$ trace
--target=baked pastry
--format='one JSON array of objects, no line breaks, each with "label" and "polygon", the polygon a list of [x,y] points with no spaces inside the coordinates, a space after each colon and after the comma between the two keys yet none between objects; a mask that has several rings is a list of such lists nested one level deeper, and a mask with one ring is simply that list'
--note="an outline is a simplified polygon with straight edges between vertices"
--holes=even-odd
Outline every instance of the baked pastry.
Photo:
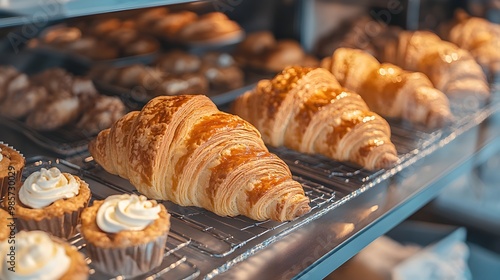
[{"label": "baked pastry", "polygon": [[285,146],[291,149],[310,154],[320,154],[339,161],[350,161],[370,170],[392,167],[398,160],[396,150],[390,139],[391,132],[388,124],[382,117],[371,111],[361,97],[355,93],[342,88],[333,75],[325,69],[320,68],[288,67],[271,80],[261,80],[255,89],[247,92],[235,100],[233,104],[233,111],[240,116],[254,125],[260,132],[265,143],[274,146]]},{"label": "baked pastry", "polygon": [[110,196],[103,201],[94,201],[93,205],[83,211],[82,216],[81,233],[86,242],[86,250],[94,266],[110,276],[136,276],[150,271],[161,264],[165,253],[166,243],[170,226],[170,216],[164,206],[143,196],[125,194]]},{"label": "baked pastry", "polygon": [[[21,231],[15,235],[13,239],[4,241],[0,243],[0,278],[4,280],[25,279],[76,280],[86,280],[89,276],[89,269],[84,257],[74,246],[45,232],[41,231]],[[10,262],[9,254],[12,254],[12,247],[15,247],[15,261]],[[15,240],[15,246],[12,245],[12,240]]]},{"label": "baked pastry", "polygon": [[202,64],[201,71],[206,77],[210,84],[211,88],[218,89],[230,90],[242,87],[244,84],[244,74],[242,70],[237,66],[232,56],[226,53],[209,52],[204,55],[202,59]]},{"label": "baked pastry", "polygon": [[186,42],[200,42],[223,39],[228,39],[241,34],[241,27],[235,22],[229,19],[225,14],[218,12],[213,12],[201,16],[196,20],[188,23],[178,30],[176,37],[181,41]]},{"label": "baked pastry", "polygon": [[136,22],[139,28],[143,30],[151,30],[151,29],[157,21],[161,20],[163,17],[169,13],[169,9],[165,7],[159,7],[155,8],[149,9],[144,12],[140,13],[138,17],[137,18]]},{"label": "baked pastry", "polygon": [[386,117],[399,118],[415,123],[422,124],[430,128],[439,128],[450,122],[452,118],[449,101],[445,94],[435,88],[424,73],[404,71],[396,65],[387,63],[381,64],[371,55],[361,50],[345,48],[339,48],[332,55],[322,61],[322,66],[332,73],[342,86],[359,94],[373,111]]},{"label": "baked pastry", "polygon": [[[28,176],[19,189],[16,196],[16,205],[14,210],[17,226],[19,230],[42,230],[60,238],[67,239],[76,234],[76,228],[80,221],[80,215],[87,206],[91,197],[91,193],[87,183],[86,183],[77,176],[66,173],[62,173],[56,166],[49,169],[42,168]],[[7,206],[4,200],[4,208]]]},{"label": "baked pastry", "polygon": [[16,232],[16,227],[14,218],[6,211],[0,208],[0,243],[9,238],[9,236],[13,236],[10,234]]},{"label": "baked pastry", "polygon": [[23,155],[7,144],[0,142],[0,198],[2,198],[8,194],[8,192],[13,193],[18,187],[21,180],[22,172],[24,168],[25,164],[25,160]]},{"label": "baked pastry", "polygon": [[203,94],[207,93],[209,88],[209,84],[207,80],[204,75],[196,73],[192,74],[176,75],[171,75],[167,76],[162,80],[158,86],[153,92],[153,96],[168,95],[197,94]]},{"label": "baked pastry", "polygon": [[445,93],[455,103],[470,107],[472,102],[480,104],[486,101],[490,95],[489,87],[485,75],[480,67],[469,52],[460,48],[452,43],[441,40],[438,36],[433,33],[426,31],[402,31],[396,41],[388,41],[379,60],[395,64],[406,70],[422,72],[427,75],[437,89]]},{"label": "baked pastry", "polygon": [[248,67],[273,72],[278,72],[288,66],[319,66],[319,61],[313,57],[306,54],[298,42],[289,39],[277,40],[274,37],[269,31],[261,31],[255,33],[249,34],[245,40],[237,47],[235,54],[235,59],[241,64]]},{"label": "baked pastry", "polygon": [[177,74],[194,73],[199,71],[201,66],[201,59],[197,56],[186,52],[181,50],[174,50],[166,53],[158,58],[155,63],[156,67],[164,72],[168,73]]},{"label": "baked pastry", "polygon": [[174,13],[169,13],[163,16],[160,20],[156,22],[152,29],[154,34],[159,35],[157,36],[162,36],[170,40],[176,40],[176,36],[181,28],[182,28],[188,24],[195,21],[198,17],[195,13],[188,11],[182,11]]},{"label": "baked pastry", "polygon": [[271,219],[280,221],[291,220],[310,211],[309,201],[299,183],[293,180],[287,165],[276,156],[268,152],[257,130],[247,122],[236,116],[221,112],[208,97],[201,95],[170,96],[153,98],[140,112],[135,111],[126,115],[109,129],[101,132],[89,145],[89,150],[94,159],[107,171],[127,179],[142,193],[150,198],[168,200],[183,206],[195,206],[202,207],[221,216],[229,216],[244,215],[252,219],[261,220]]},{"label": "baked pastry", "polygon": [[70,97],[56,98],[51,98],[46,100],[40,104],[33,110],[31,111],[26,120],[27,125],[41,131],[52,131],[62,127],[77,120],[80,114],[79,110],[80,106],[79,98],[75,95]]},{"label": "baked pastry", "polygon": [[92,99],[84,110],[82,116],[76,124],[76,128],[88,135],[95,135],[102,130],[108,128],[126,113],[126,108],[122,101],[117,97],[99,95]]},{"label": "baked pastry", "polygon": [[461,48],[468,50],[474,58],[482,67],[486,74],[490,76],[490,80],[494,81],[495,77],[500,73],[500,25],[491,22],[484,18],[472,17],[463,11],[460,10],[456,12],[454,23],[448,33],[443,34],[446,39],[456,44]]}]

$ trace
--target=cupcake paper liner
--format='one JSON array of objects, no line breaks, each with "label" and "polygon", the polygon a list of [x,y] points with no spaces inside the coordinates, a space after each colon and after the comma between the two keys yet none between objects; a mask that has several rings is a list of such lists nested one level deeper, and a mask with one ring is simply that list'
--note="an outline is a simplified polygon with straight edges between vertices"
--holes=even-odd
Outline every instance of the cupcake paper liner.
[{"label": "cupcake paper liner", "polygon": [[[0,178],[0,198],[4,198],[5,195],[7,195],[10,180],[8,175],[7,177]],[[16,170],[15,180],[15,184],[13,185],[17,188],[15,189],[19,188],[23,171],[25,166],[24,165],[19,169],[21,170]],[[13,150],[18,153],[24,158],[24,155],[13,147],[8,144],[1,141],[0,140],[0,144],[2,144]]]},{"label": "cupcake paper liner", "polygon": [[75,211],[66,213],[63,216],[57,217],[46,218],[39,221],[33,220],[27,220],[16,217],[16,226],[18,230],[40,230],[48,232],[57,237],[65,239],[69,239],[77,233],[77,227],[80,222],[80,217],[83,210],[87,207],[88,201],[87,204]]},{"label": "cupcake paper liner", "polygon": [[120,276],[131,277],[140,275],[148,272],[161,265],[165,252],[168,233],[160,236],[155,240],[148,243],[124,248],[102,248],[89,243],[86,246],[87,253],[91,260],[94,267],[102,272],[111,276]]}]

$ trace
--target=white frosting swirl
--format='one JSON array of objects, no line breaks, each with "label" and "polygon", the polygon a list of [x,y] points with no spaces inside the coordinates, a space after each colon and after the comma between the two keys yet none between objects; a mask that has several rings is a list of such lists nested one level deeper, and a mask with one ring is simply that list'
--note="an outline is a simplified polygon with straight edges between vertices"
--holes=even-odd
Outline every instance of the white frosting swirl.
[{"label": "white frosting swirl", "polygon": [[105,200],[98,210],[96,220],[98,227],[103,231],[109,233],[116,233],[125,230],[142,230],[157,219],[159,218],[160,207],[154,200],[149,200],[144,196],[124,194],[110,196]]},{"label": "white frosting swirl", "polygon": [[[21,231],[15,235],[15,245],[9,244],[7,239],[0,244],[0,279],[9,280],[26,280],[30,279],[45,280],[49,280],[60,279],[66,272],[70,266],[71,260],[67,255],[63,246],[52,241],[47,233],[40,231]],[[15,259],[12,263],[9,254],[14,254]],[[11,252],[11,246],[15,249]]]},{"label": "white frosting swirl", "polygon": [[37,209],[45,207],[57,200],[65,198],[71,198],[78,195],[80,186],[76,179],[72,175],[66,174],[62,174],[58,168],[53,167],[49,169],[41,168],[41,170],[33,173],[26,179],[19,192],[19,198],[22,203],[29,207]]}]

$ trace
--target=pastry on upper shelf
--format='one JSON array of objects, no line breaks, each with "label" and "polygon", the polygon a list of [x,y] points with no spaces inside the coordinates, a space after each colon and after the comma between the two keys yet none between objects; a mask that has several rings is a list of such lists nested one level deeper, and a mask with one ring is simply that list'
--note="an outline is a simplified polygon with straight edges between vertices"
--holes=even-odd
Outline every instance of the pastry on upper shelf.
[{"label": "pastry on upper shelf", "polygon": [[6,67],[0,67],[0,85],[3,90],[0,90],[0,115],[12,118],[23,118],[36,108],[39,103],[47,97],[47,90],[31,82],[29,78],[26,74],[18,72],[15,68],[8,66]]},{"label": "pastry on upper shelf", "polygon": [[223,40],[230,39],[236,36],[237,37],[242,35],[242,29],[237,23],[229,19],[225,14],[218,12],[214,12],[199,16],[196,20],[185,25],[180,29],[176,35],[177,39],[183,42],[203,42],[220,39]]},{"label": "pastry on upper shelf", "polygon": [[252,219],[261,220],[273,219],[279,221],[291,220],[310,211],[309,202],[300,183],[293,180],[290,170],[284,161],[268,151],[255,127],[237,116],[219,111],[216,106],[208,97],[201,95],[185,95],[181,96],[165,96],[154,98],[139,111],[135,111],[127,114],[109,129],[102,131],[89,145],[89,150],[94,159],[107,171],[127,179],[143,194],[152,199],[169,200],[179,205],[202,207],[221,216],[231,216],[244,215]]},{"label": "pastry on upper shelf", "polygon": [[125,104],[117,97],[101,95],[96,95],[86,102],[88,105],[84,106],[82,115],[75,126],[77,128],[86,134],[91,135],[95,135],[102,130],[111,127],[111,125],[123,116],[126,112]]},{"label": "pastry on upper shelf", "polygon": [[153,29],[154,24],[159,21],[169,13],[169,9],[165,7],[155,7],[157,8],[152,8],[142,12],[138,15],[137,20],[135,21],[140,29],[145,30],[151,30],[152,27]]},{"label": "pastry on upper shelf", "polygon": [[170,40],[175,40],[178,33],[183,27],[190,23],[195,21],[199,17],[195,13],[188,11],[179,11],[181,12],[170,13],[166,14],[157,21],[153,26],[151,30],[145,30],[153,32],[157,36],[169,39]]},{"label": "pastry on upper shelf", "polygon": [[319,61],[313,57],[306,54],[298,42],[289,39],[277,40],[274,37],[270,32],[266,31],[251,33],[247,37],[237,48],[235,55],[236,60],[243,65],[257,69],[274,72],[278,72],[288,66],[312,66],[319,66]]},{"label": "pastry on upper shelf", "polygon": [[[4,83],[5,92],[0,97],[0,115],[13,118],[24,119],[27,125],[36,130],[43,131],[52,131],[78,122],[80,127],[88,128],[88,132],[97,133],[96,126],[103,127],[106,123],[108,127],[124,114],[124,105],[119,98],[110,103],[115,105],[111,107],[118,108],[108,114],[101,111],[102,106],[108,106],[107,98],[100,97],[91,80],[86,78],[74,76],[61,68],[51,68],[30,77],[10,67],[4,68],[0,66],[0,84]],[[91,124],[84,121],[90,117],[83,117],[90,112],[100,113],[92,117],[101,121],[99,124]],[[98,104],[101,100],[105,104]],[[80,117],[84,119],[79,122]]]},{"label": "pastry on upper shelf", "polygon": [[322,61],[322,67],[332,72],[342,86],[359,94],[373,111],[385,117],[401,118],[414,123],[422,124],[430,128],[439,128],[449,123],[452,118],[449,101],[445,94],[435,88],[426,75],[422,73],[405,71],[395,65],[388,63],[381,64],[372,55],[359,49],[339,48],[333,54]]},{"label": "pastry on upper shelf", "polygon": [[217,89],[221,89],[230,90],[242,87],[244,84],[244,74],[242,70],[237,66],[232,56],[226,53],[210,52],[204,55],[202,58],[201,74],[202,72],[208,80],[212,88]]},{"label": "pastry on upper shelf", "polygon": [[181,50],[173,50],[165,53],[158,57],[154,64],[159,69],[167,73],[177,74],[194,73],[199,71],[201,66],[201,59],[197,56]]},{"label": "pastry on upper shelf", "polygon": [[284,146],[297,151],[310,154],[320,154],[339,161],[348,161],[353,162],[369,170],[373,170],[391,167],[397,163],[398,159],[395,146],[390,142],[391,130],[386,120],[370,110],[360,95],[341,87],[333,75],[324,68],[287,67],[272,80],[261,80],[255,88],[236,99],[233,105],[233,111],[244,119],[256,126],[266,144],[277,147]]},{"label": "pastry on upper shelf", "polygon": [[455,19],[452,23],[450,28],[443,33],[444,38],[456,44],[460,47],[469,51],[474,58],[482,67],[485,72],[493,82],[500,72],[500,25],[489,21],[487,19],[476,17],[472,17],[462,10],[458,10],[455,14]]}]

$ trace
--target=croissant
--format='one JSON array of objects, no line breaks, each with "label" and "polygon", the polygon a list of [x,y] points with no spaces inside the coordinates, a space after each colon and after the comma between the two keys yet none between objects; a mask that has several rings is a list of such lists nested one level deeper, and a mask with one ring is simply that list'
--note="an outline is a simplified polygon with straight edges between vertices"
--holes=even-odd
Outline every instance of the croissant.
[{"label": "croissant", "polygon": [[450,121],[452,116],[448,99],[445,94],[435,88],[424,73],[404,71],[396,65],[387,63],[381,64],[371,55],[361,50],[346,48],[338,48],[331,57],[324,58],[321,66],[332,72],[341,85],[359,94],[373,111],[386,117],[400,118],[415,123],[423,124],[430,128],[441,127]]},{"label": "croissant", "polygon": [[460,48],[454,44],[440,39],[436,34],[426,31],[404,31],[399,34],[397,41],[388,41],[378,60],[389,62],[397,65],[406,70],[422,72],[427,75],[437,89],[443,92],[451,99],[455,101],[461,100],[466,104],[471,104],[468,102],[484,102],[490,95],[489,87],[482,69],[469,52]]},{"label": "croissant", "polygon": [[485,19],[476,17],[471,17],[463,11],[456,12],[455,22],[448,34],[444,34],[446,39],[456,44],[460,47],[469,51],[475,59],[482,67],[485,72],[493,79],[500,71],[500,25],[492,23]]},{"label": "croissant", "polygon": [[208,97],[200,95],[184,95],[182,96],[163,96],[152,99],[140,112],[136,111],[128,113],[110,128],[102,131],[89,145],[89,151],[96,161],[107,171],[127,179],[142,193],[151,198],[171,201],[182,206],[199,206],[222,216],[244,215],[256,220],[272,219],[280,221],[291,220],[310,211],[309,202],[301,185],[292,179],[288,166],[274,154],[269,153],[258,132],[251,124],[234,115],[221,112]]},{"label": "croissant", "polygon": [[388,123],[381,117],[368,109],[367,105],[359,95],[341,87],[332,74],[323,68],[287,67],[272,80],[261,80],[255,89],[247,92],[235,100],[233,107],[234,112],[257,127],[262,134],[263,141],[272,146],[284,146],[304,153],[324,155],[335,160],[354,162],[370,170],[391,167],[398,160],[395,148],[390,139],[391,132]]}]

